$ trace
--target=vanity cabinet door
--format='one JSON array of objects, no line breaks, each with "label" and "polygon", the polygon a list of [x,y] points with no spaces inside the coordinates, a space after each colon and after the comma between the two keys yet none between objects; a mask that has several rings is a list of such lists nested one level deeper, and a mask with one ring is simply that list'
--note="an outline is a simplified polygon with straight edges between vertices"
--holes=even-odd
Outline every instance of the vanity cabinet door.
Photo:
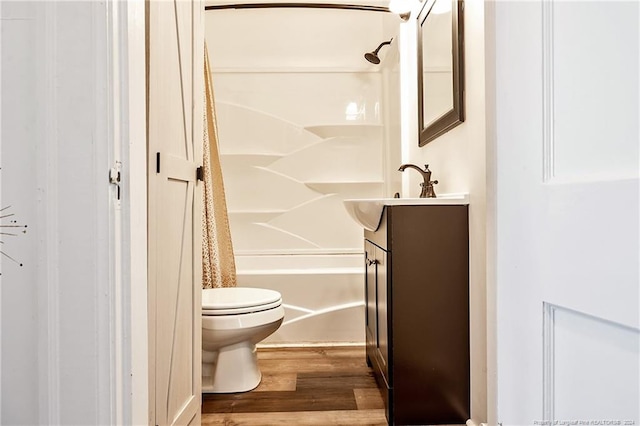
[{"label": "vanity cabinet door", "polygon": [[388,315],[388,294],[387,271],[387,252],[369,241],[365,241],[365,247],[366,277],[365,281],[366,301],[366,316],[367,354],[369,364],[373,363],[383,377],[387,387],[391,387],[389,372],[389,338]]},{"label": "vanity cabinet door", "polygon": [[387,419],[393,418],[392,380],[390,364],[391,358],[389,351],[391,339],[389,322],[390,314],[389,284],[387,280],[388,262],[389,257],[386,251],[365,239],[365,255],[366,273],[365,277],[366,329],[366,349],[367,363],[373,370],[379,385],[382,390],[382,394],[385,404]]},{"label": "vanity cabinet door", "polygon": [[387,252],[381,249],[376,247],[376,266],[377,302],[377,338],[376,353],[379,365],[387,385],[390,389],[392,385],[389,375],[389,331],[388,322],[389,284],[387,281]]},{"label": "vanity cabinet door", "polygon": [[377,347],[377,338],[378,334],[377,327],[377,288],[376,265],[376,246],[365,240],[365,265],[366,269],[365,282],[365,301],[366,305],[365,314],[367,357],[368,364],[371,365],[373,361],[374,352],[370,350]]}]

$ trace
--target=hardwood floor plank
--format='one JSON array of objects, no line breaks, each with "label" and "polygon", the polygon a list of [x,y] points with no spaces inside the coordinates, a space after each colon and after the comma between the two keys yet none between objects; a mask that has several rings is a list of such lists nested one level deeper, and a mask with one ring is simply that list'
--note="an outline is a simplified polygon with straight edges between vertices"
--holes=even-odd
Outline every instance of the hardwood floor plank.
[{"label": "hardwood floor plank", "polygon": [[284,373],[276,374],[266,373],[263,371],[261,383],[259,385],[253,392],[276,391],[296,391],[297,373]]},{"label": "hardwood floor plank", "polygon": [[381,394],[379,388],[365,388],[363,389],[355,389],[353,390],[355,397],[358,410],[384,409],[384,402]]},{"label": "hardwood floor plank", "polygon": [[292,392],[288,391],[264,392],[250,392],[238,394],[206,394],[203,399],[202,412],[207,413],[267,412],[292,411],[352,410],[357,410],[357,406],[352,389],[341,389],[329,388],[320,391],[316,389],[297,390]]},{"label": "hardwood floor plank", "polygon": [[383,409],[369,410],[331,411],[274,412],[270,413],[236,413],[202,414],[202,426],[222,425],[231,426],[279,426],[283,425],[290,426],[388,426]]},{"label": "hardwood floor plank", "polygon": [[366,365],[364,358],[355,360],[347,358],[345,359],[310,358],[303,361],[292,359],[272,359],[259,362],[259,366],[262,371],[272,373],[289,373],[293,372],[302,373],[311,373],[321,371],[330,372],[351,371],[357,373],[366,374],[370,370]]},{"label": "hardwood floor plank", "polygon": [[297,389],[317,389],[320,391],[324,389],[335,388],[348,388],[352,389],[361,388],[377,388],[373,372],[369,371],[364,373],[359,369],[354,372],[348,371],[344,372],[298,373]]}]

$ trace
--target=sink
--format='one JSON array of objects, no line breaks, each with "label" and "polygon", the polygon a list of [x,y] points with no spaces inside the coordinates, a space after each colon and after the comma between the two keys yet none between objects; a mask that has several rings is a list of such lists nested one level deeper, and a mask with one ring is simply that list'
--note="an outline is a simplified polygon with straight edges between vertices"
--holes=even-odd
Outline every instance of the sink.
[{"label": "sink", "polygon": [[379,226],[383,211],[385,206],[404,205],[451,205],[468,204],[468,194],[464,193],[458,193],[456,194],[446,194],[440,195],[436,198],[383,198],[361,199],[347,199],[343,200],[346,209],[354,221],[366,229],[374,232]]}]

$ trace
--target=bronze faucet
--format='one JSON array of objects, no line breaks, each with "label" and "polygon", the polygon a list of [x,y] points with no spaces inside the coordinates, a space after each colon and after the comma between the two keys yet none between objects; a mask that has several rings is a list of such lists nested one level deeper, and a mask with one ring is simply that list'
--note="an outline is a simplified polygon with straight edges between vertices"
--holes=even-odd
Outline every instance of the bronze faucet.
[{"label": "bronze faucet", "polygon": [[425,165],[425,170],[423,170],[417,166],[412,164],[402,164],[398,170],[402,172],[407,168],[412,168],[420,172],[423,178],[423,181],[420,185],[422,188],[419,198],[436,198],[436,196],[433,185],[438,184],[437,180],[431,182],[431,172],[429,169],[429,164]]}]

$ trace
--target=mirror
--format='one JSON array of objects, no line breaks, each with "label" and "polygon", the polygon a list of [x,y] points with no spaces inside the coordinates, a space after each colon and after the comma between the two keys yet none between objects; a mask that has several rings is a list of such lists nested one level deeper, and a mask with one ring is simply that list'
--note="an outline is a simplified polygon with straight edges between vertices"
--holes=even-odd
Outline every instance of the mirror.
[{"label": "mirror", "polygon": [[458,125],[464,121],[464,83],[463,0],[427,0],[418,17],[418,98],[419,146],[423,146]]}]

